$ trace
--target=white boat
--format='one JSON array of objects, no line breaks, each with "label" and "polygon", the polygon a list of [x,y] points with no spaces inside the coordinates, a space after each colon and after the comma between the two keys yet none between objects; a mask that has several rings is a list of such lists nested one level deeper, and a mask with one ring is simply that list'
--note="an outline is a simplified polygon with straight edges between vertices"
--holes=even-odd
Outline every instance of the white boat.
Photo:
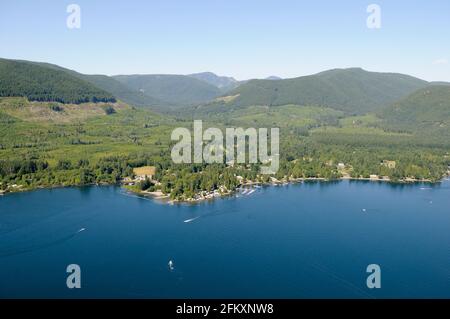
[{"label": "white boat", "polygon": [[199,216],[195,217],[190,219],[184,220],[184,223],[189,223],[201,217]]},{"label": "white boat", "polygon": [[253,190],[251,190],[247,193],[247,197],[248,196],[255,192],[255,190],[251,189]]},{"label": "white boat", "polygon": [[169,270],[173,271],[174,269],[174,264],[172,260],[169,260],[168,264]]},{"label": "white boat", "polygon": [[86,230],[86,228],[82,228],[76,232],[78,233],[82,232]]}]

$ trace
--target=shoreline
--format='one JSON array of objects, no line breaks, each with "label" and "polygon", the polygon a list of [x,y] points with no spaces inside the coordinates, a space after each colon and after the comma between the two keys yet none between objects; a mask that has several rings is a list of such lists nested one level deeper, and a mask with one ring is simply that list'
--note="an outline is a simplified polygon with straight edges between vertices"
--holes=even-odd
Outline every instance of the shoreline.
[{"label": "shoreline", "polygon": [[[280,186],[306,182],[311,182],[315,181],[322,182],[351,181],[378,182],[401,185],[426,183],[424,184],[436,184],[441,183],[450,177],[450,171],[447,175],[443,176],[440,180],[434,181],[427,179],[417,179],[407,178],[397,181],[392,181],[391,179],[381,178],[376,179],[372,178],[356,178],[346,176],[334,179],[328,179],[319,177],[299,178],[292,178],[287,181],[283,179],[270,182],[258,182],[250,181],[240,185],[239,187],[234,190],[223,193],[215,193],[215,196],[211,196],[207,198],[181,200],[175,199],[170,199],[170,194],[165,194],[159,190],[154,192],[133,190],[125,187],[124,183],[93,183],[82,185],[62,185],[40,186],[32,188],[28,188],[16,187],[13,191],[9,190],[0,190],[0,198],[12,194],[30,192],[38,190],[68,188],[81,188],[91,186],[118,186],[124,188],[131,193],[150,197],[156,200],[165,201],[169,204],[180,203],[190,203],[194,204],[228,196],[235,194],[238,189],[254,186]],[[215,191],[209,192],[214,193]]]},{"label": "shoreline", "polygon": [[[273,186],[283,186],[306,182],[335,182],[346,181],[379,182],[402,185],[413,184],[436,184],[441,183],[449,177],[450,175],[445,175],[439,180],[434,182],[428,179],[416,179],[408,178],[397,181],[392,181],[391,179],[381,178],[376,179],[374,178],[364,178],[342,177],[335,179],[329,179],[316,177],[304,178],[292,178],[288,181],[284,180],[278,180],[266,183],[262,182],[256,182],[252,181],[242,184],[234,190],[225,193],[221,193],[214,191],[208,193],[214,193],[214,195],[207,197],[203,196],[199,198],[190,198],[182,200],[178,199],[171,199],[167,201],[167,204],[199,204],[204,202],[222,198],[236,194],[240,188],[252,188],[252,186],[268,187]],[[155,199],[163,201],[170,198],[170,194],[165,194],[160,191],[153,192],[128,190],[133,193],[143,195],[149,195]]]}]

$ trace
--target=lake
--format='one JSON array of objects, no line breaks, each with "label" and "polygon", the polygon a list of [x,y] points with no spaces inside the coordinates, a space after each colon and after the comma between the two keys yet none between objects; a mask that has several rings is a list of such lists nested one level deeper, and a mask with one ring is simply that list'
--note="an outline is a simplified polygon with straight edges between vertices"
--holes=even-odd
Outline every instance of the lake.
[{"label": "lake", "polygon": [[[183,204],[171,205],[127,194],[122,188],[113,186],[53,189],[0,196],[0,297],[121,298],[398,298],[450,298],[450,182],[446,180],[439,184],[394,185],[385,183],[352,181],[326,182],[309,182],[284,186],[259,188],[249,195],[239,195],[193,205]],[[78,264],[81,269],[81,289],[68,289],[66,284],[68,264]],[[381,268],[381,289],[369,289],[366,284],[368,264],[378,264]],[[173,271],[168,266],[169,260],[173,261]]]}]

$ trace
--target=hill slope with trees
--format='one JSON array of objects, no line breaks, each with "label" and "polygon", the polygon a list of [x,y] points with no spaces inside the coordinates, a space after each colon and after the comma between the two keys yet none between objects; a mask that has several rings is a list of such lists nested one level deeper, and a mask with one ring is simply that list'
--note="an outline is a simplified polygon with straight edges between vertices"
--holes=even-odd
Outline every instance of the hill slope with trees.
[{"label": "hill slope with trees", "polygon": [[90,83],[75,77],[65,72],[38,65],[31,62],[2,59],[0,59],[0,97],[25,97],[32,101],[50,101],[64,103],[72,103],[77,104],[91,102],[115,102],[116,98],[110,93],[104,90],[98,88]]},{"label": "hill slope with trees", "polygon": [[348,114],[362,114],[375,111],[415,91],[428,85],[428,82],[404,74],[369,72],[359,68],[335,69],[308,76],[274,81],[270,80],[252,80],[245,83],[228,93],[228,97],[223,97],[203,107],[222,111],[234,108],[240,108],[255,105],[275,106],[292,104],[299,105],[320,106],[327,107],[346,112]]},{"label": "hill slope with trees", "polygon": [[222,94],[222,91],[217,87],[213,85],[192,77],[183,75],[119,75],[114,77],[114,78],[131,88],[139,91],[146,95],[151,96],[163,101],[166,101],[172,104],[177,105],[181,108],[188,105],[204,103],[205,102],[213,99]]},{"label": "hill slope with trees", "polygon": [[57,65],[39,62],[31,62],[37,65],[56,70],[65,72],[73,76],[90,83],[97,87],[110,93],[115,96],[115,97],[132,106],[145,107],[168,105],[169,103],[165,102],[144,94],[138,90],[134,90],[109,76],[98,74],[83,74]]},{"label": "hill slope with trees", "polygon": [[448,131],[450,128],[450,86],[446,85],[433,85],[419,90],[396,102],[379,112],[379,116],[385,121],[387,127],[391,129],[414,131],[423,130],[430,130],[439,129]]}]

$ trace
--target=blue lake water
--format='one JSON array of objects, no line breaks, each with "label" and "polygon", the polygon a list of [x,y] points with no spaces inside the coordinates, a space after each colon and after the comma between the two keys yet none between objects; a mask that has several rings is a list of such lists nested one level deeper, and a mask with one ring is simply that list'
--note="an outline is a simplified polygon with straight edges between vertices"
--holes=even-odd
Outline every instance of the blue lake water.
[{"label": "blue lake water", "polygon": [[[120,187],[92,187],[43,190],[0,197],[0,297],[46,297],[75,298],[88,297],[155,298],[215,298],[219,297],[248,298],[416,298],[450,298],[450,181],[434,185],[391,185],[383,183],[342,181],[334,183],[313,182],[286,186],[261,188],[248,196],[232,197],[194,205],[171,205],[127,195]],[[81,289],[67,289],[66,284],[66,266],[77,263],[81,268]],[[381,268],[381,289],[369,289],[366,284],[366,266],[377,263]],[[168,260],[175,262],[173,272],[168,267]]]}]

